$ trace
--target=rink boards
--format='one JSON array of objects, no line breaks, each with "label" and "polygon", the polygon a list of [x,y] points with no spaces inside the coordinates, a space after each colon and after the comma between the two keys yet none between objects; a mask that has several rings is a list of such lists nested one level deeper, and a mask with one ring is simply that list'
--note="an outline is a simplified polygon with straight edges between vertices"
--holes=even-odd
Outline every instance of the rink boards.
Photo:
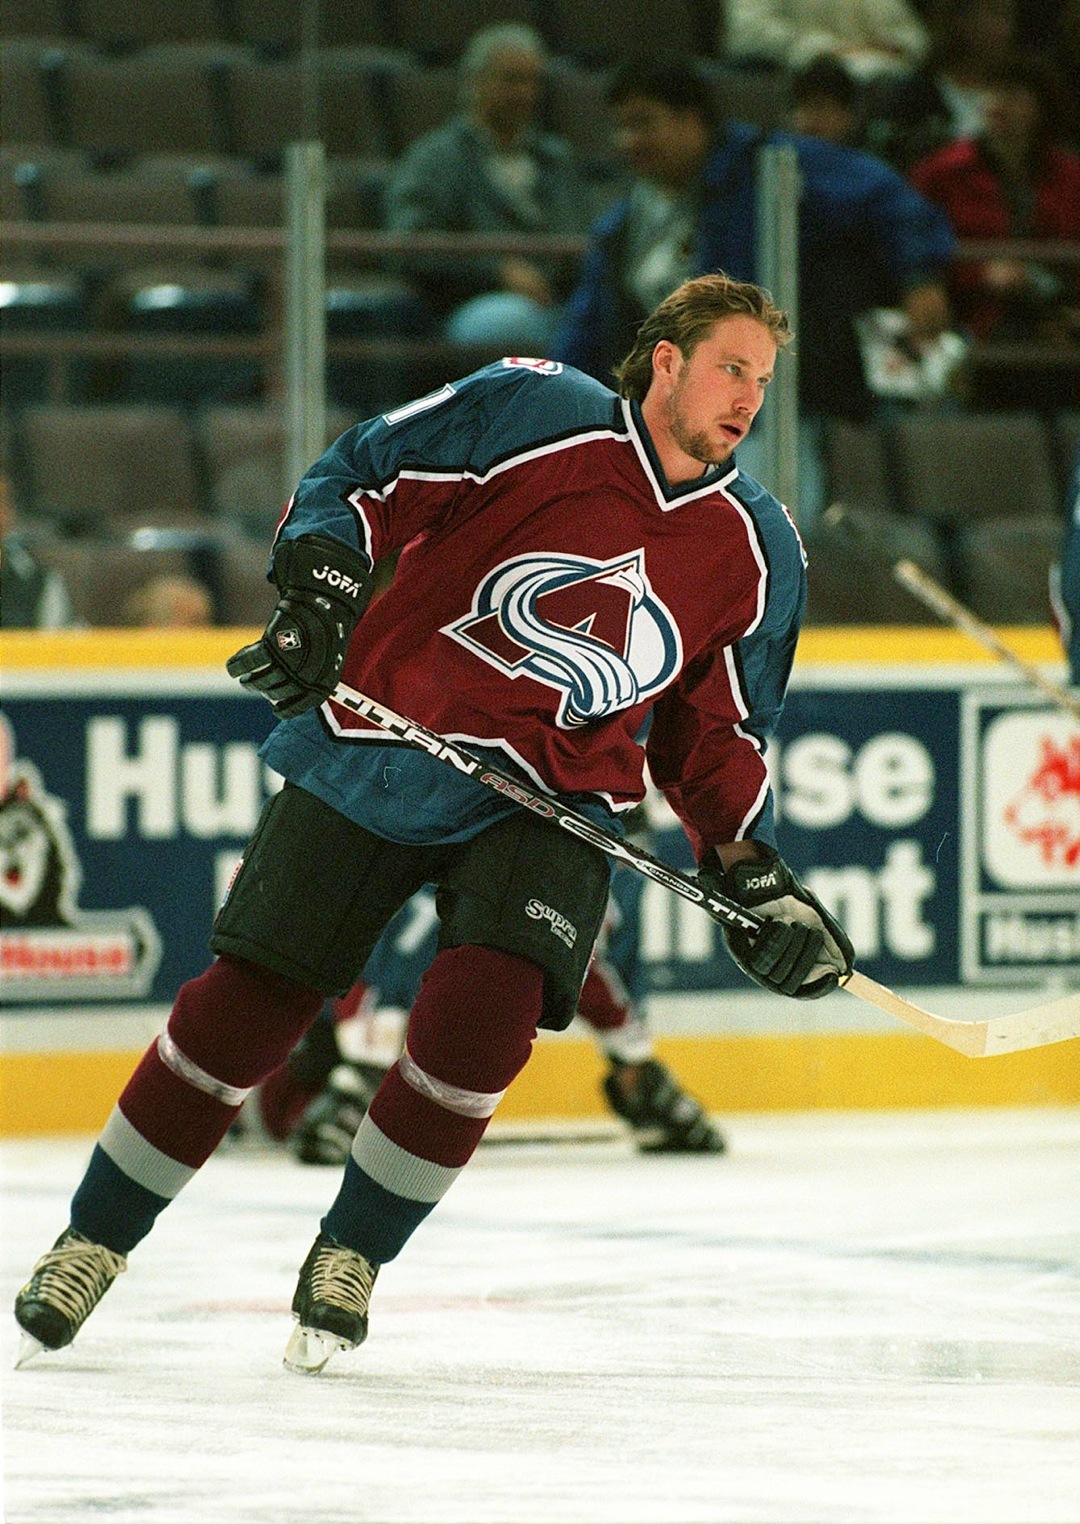
[{"label": "rink boards", "polygon": [[[0,1047],[0,1132],[84,1131],[100,1125],[138,1055],[162,1024],[176,986],[206,965],[209,921],[262,805],[278,783],[256,756],[270,713],[227,680],[222,661],[248,633],[220,631],[4,635],[0,640],[6,697],[0,749],[4,773],[0,827],[4,1017]],[[1080,739],[1072,722],[953,631],[887,629],[807,632],[771,757],[782,850],[849,927],[861,970],[945,1014],[971,1019],[1034,1005],[1068,988],[1080,967]],[[970,1061],[915,1035],[844,993],[810,1004],[776,1000],[747,986],[724,952],[718,930],[700,912],[652,882],[644,887],[641,945],[661,1050],[716,1111],[818,1107],[1042,1103],[1080,1100],[1080,1042],[989,1061]],[[503,1120],[599,1116],[599,1059],[577,1032],[543,1040],[498,1113]],[[1050,630],[1004,631],[1017,652],[1061,678],[1060,650]],[[660,811],[654,849],[682,867],[690,863],[681,829]]]}]

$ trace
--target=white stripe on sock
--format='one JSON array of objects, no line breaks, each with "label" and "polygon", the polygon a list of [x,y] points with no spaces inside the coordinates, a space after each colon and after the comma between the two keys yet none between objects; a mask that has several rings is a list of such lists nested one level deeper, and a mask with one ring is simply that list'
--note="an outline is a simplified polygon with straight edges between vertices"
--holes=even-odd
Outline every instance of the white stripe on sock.
[{"label": "white stripe on sock", "polygon": [[243,1088],[231,1086],[217,1079],[198,1066],[179,1049],[166,1029],[160,1035],[157,1046],[159,1057],[171,1071],[188,1084],[229,1106],[239,1107],[254,1087]]},{"label": "white stripe on sock", "polygon": [[418,1066],[406,1047],[398,1062],[401,1077],[417,1092],[445,1109],[463,1116],[475,1118],[486,1118],[492,1115],[506,1092],[502,1091],[487,1093],[474,1091],[454,1086],[431,1075]]},{"label": "white stripe on sock", "polygon": [[385,1190],[405,1199],[426,1203],[439,1202],[463,1168],[442,1166],[414,1155],[387,1137],[372,1120],[369,1114],[364,1116],[353,1143],[351,1153],[357,1166]]},{"label": "white stripe on sock", "polygon": [[195,1174],[196,1170],[177,1161],[154,1146],[130,1123],[117,1106],[113,1110],[99,1139],[99,1146],[126,1176],[158,1196],[172,1200]]}]

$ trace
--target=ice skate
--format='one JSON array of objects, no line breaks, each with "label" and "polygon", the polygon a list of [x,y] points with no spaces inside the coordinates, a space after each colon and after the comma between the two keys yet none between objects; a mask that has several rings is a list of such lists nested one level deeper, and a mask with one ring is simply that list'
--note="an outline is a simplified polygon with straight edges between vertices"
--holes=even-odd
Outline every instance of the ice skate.
[{"label": "ice skate", "polygon": [[343,1165],[348,1157],[356,1132],[385,1073],[371,1066],[343,1063],[333,1068],[326,1090],[312,1100],[304,1112],[292,1138],[292,1150],[302,1163]]},{"label": "ice skate", "polygon": [[288,1368],[304,1374],[318,1374],[333,1354],[357,1348],[367,1336],[367,1313],[371,1292],[379,1267],[368,1262],[363,1256],[320,1233],[301,1269],[292,1307],[297,1323],[286,1348],[284,1363]]},{"label": "ice skate", "polygon": [[18,1294],[15,1303],[15,1315],[23,1333],[15,1368],[23,1367],[44,1350],[57,1350],[69,1344],[116,1277],[127,1269],[126,1257],[89,1240],[69,1227],[35,1266],[31,1278]]},{"label": "ice skate", "polygon": [[612,1066],[602,1083],[603,1092],[613,1111],[631,1126],[639,1150],[646,1153],[724,1153],[726,1141],[713,1124],[698,1101],[681,1089],[669,1071],[655,1059],[629,1065],[613,1057]]}]

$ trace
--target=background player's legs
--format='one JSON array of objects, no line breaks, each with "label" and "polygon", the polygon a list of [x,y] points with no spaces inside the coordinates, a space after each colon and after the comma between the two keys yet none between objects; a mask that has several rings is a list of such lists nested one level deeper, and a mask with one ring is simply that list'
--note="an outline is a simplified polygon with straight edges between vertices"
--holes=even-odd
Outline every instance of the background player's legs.
[{"label": "background player's legs", "polygon": [[685,1092],[670,1071],[657,1059],[646,1015],[648,977],[640,953],[641,908],[644,879],[621,869],[614,876],[608,910],[578,1003],[578,1016],[591,1028],[610,1065],[601,1087],[610,1108],[629,1125],[642,1152],[722,1153],[727,1145],[696,1098]]}]

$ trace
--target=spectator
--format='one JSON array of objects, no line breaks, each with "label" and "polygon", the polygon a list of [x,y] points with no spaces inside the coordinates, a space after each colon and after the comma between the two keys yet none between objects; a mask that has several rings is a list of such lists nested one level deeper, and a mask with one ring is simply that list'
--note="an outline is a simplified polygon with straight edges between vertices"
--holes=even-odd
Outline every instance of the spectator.
[{"label": "spectator", "polygon": [[175,575],[153,576],[135,589],[124,602],[124,625],[147,628],[183,628],[211,626],[214,622],[212,596],[206,585],[193,576]]},{"label": "spectator", "polygon": [[798,68],[824,54],[842,57],[854,74],[861,77],[916,66],[927,49],[927,32],[914,7],[905,0],[727,0],[727,51],[732,58]]},{"label": "spectator", "polygon": [[17,511],[10,480],[6,475],[0,474],[0,622],[5,629],[47,629],[68,628],[76,623],[67,587],[59,573],[45,565],[35,553],[26,537],[17,527]]},{"label": "spectator", "polygon": [[860,127],[856,81],[840,58],[822,55],[807,65],[793,72],[789,81],[789,104],[788,123],[792,131],[833,143],[837,146],[853,148],[858,146]]},{"label": "spectator", "polygon": [[868,146],[906,172],[915,162],[946,143],[982,132],[989,80],[1016,45],[1016,8],[1013,0],[934,0],[930,15],[930,48],[922,65],[904,77],[874,82],[868,88],[866,107],[869,121]]},{"label": "spectator", "polygon": [[[589,219],[589,198],[566,142],[536,129],[535,119],[547,62],[543,42],[529,27],[498,24],[474,35],[461,60],[462,110],[446,124],[412,143],[392,176],[388,189],[388,226],[398,232],[440,231],[517,234],[584,233]],[[403,266],[445,326],[446,337],[462,344],[490,344],[508,353],[545,355],[559,323],[559,305],[569,291],[571,274],[558,264],[517,257],[464,257],[413,256]]]},{"label": "spectator", "polygon": [[[628,196],[614,205],[598,222],[553,355],[605,379],[650,308],[685,277],[718,268],[742,280],[756,275],[755,238],[756,150],[764,141],[795,146],[804,183],[800,215],[800,302],[799,378],[801,411],[799,515],[804,524],[814,520],[823,503],[824,489],[818,443],[825,418],[866,419],[874,404],[866,385],[854,320],[867,307],[903,304],[915,340],[934,338],[947,326],[949,314],[942,273],[955,247],[946,218],[886,165],[869,156],[783,130],[767,135],[745,123],[719,120],[709,85],[691,60],[676,58],[625,63],[613,76],[608,93],[618,121],[617,142],[634,176]],[[740,465],[752,471],[755,454],[752,441],[740,448]]]},{"label": "spectator", "polygon": [[[960,139],[922,160],[911,171],[912,184],[945,211],[959,238],[1080,241],[1080,155],[1058,145],[1062,110],[1060,86],[1053,68],[1036,55],[1017,54],[996,69],[989,82],[985,128],[977,136]],[[1043,262],[1001,258],[982,261],[961,261],[954,265],[950,283],[958,317],[978,339],[1055,343],[1080,339],[1080,295],[1074,275],[1056,273]]]}]

